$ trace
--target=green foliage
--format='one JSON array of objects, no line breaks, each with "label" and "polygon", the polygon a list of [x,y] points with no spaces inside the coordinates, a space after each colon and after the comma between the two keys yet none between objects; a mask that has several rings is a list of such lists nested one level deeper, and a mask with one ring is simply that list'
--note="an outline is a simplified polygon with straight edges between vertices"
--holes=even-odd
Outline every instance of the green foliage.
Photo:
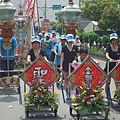
[{"label": "green foliage", "polygon": [[102,44],[105,48],[108,44],[109,46],[110,40],[109,35],[103,35],[101,39]]},{"label": "green foliage", "polygon": [[108,6],[108,5],[110,1],[111,0],[98,0],[94,1],[92,4],[86,3],[86,4],[84,8],[82,8],[82,16],[91,19],[89,20],[99,21],[99,20],[101,17],[103,11],[106,6]]},{"label": "green foliage", "polygon": [[120,27],[119,29],[120,23],[120,10],[118,9],[116,4],[112,4],[111,6],[105,8],[102,14],[101,18],[98,23],[99,27],[100,28],[102,28],[100,29],[107,31],[105,30],[110,29],[112,31],[116,31],[120,36],[119,31],[120,33]]},{"label": "green foliage", "polygon": [[102,88],[98,87],[94,89],[93,90],[86,87],[80,87],[81,93],[81,95],[77,96],[75,96],[77,97],[73,99],[72,98],[73,102],[77,103],[77,105],[75,105],[75,109],[77,109],[77,110],[81,115],[85,115],[89,113],[97,112],[101,112],[107,114],[108,114],[110,110],[110,106],[108,105],[108,101],[105,100],[103,95],[102,94]]},{"label": "green foliage", "polygon": [[120,9],[118,8],[118,4],[120,7],[119,3],[120,5],[120,1],[118,0],[95,0],[95,1],[91,3],[92,2],[87,2],[85,6],[85,7],[82,8],[82,16],[91,20],[92,21],[97,21],[98,23],[99,28],[102,30],[107,31],[109,28],[112,31],[114,31],[118,33],[120,36],[120,21],[119,23],[120,19]]},{"label": "green foliage", "polygon": [[39,110],[43,108],[41,107],[48,105],[55,110],[59,109],[58,108],[59,102],[60,93],[59,92],[53,93],[51,88],[48,84],[42,85],[39,84],[41,83],[37,83],[37,85],[33,84],[32,84],[30,88],[30,92],[28,93],[24,93],[24,97],[26,101],[25,104],[25,106],[26,110],[30,108],[28,107],[32,104],[34,104],[38,109]]},{"label": "green foliage", "polygon": [[[24,65],[25,65],[25,59],[20,57],[18,57],[15,62],[14,69],[20,70],[18,69],[24,69]],[[25,67],[29,66],[27,65],[25,66]]]},{"label": "green foliage", "polygon": [[114,96],[114,100],[116,100],[120,105],[120,89],[118,89],[117,91],[116,89]]},{"label": "green foliage", "polygon": [[106,52],[103,50],[99,50],[96,48],[92,49],[88,49],[89,53],[94,53],[102,55]]}]

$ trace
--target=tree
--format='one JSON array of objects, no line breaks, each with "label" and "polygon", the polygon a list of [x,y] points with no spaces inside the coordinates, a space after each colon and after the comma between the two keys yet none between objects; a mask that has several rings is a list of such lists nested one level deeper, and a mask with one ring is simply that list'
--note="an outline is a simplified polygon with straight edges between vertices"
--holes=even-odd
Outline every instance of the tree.
[{"label": "tree", "polygon": [[93,0],[91,4],[91,2],[87,2],[86,1],[85,6],[86,7],[82,8],[82,16],[87,18],[93,21],[94,20],[95,21],[99,21],[100,18],[101,20],[101,16],[103,12],[105,7],[108,6],[109,6],[110,0],[94,0],[94,2]]},{"label": "tree", "polygon": [[114,31],[117,32],[120,36],[120,26],[119,28],[120,24],[120,11],[117,7],[117,5],[113,5],[113,3],[110,7],[106,7],[103,12],[101,16],[101,18],[98,23],[99,28],[100,28],[105,31],[108,29],[112,30],[110,31]]}]

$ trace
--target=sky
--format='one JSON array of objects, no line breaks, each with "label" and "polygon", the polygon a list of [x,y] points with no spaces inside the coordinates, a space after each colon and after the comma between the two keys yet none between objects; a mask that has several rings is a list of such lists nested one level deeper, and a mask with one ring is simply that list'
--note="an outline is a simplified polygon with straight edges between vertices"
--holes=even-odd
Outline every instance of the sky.
[{"label": "sky", "polygon": [[[39,13],[39,17],[40,17],[44,16],[43,11],[44,13],[44,10],[43,8],[41,8],[45,6],[45,1],[46,1],[46,4],[47,8],[54,6],[52,5],[57,5],[66,6],[67,5],[69,0],[41,0],[37,0],[38,2],[38,7],[41,7],[39,8],[38,9]],[[56,21],[55,18],[55,13],[59,11],[57,10],[48,9],[46,13],[47,20],[48,18],[51,22]],[[18,10],[18,3],[20,3],[20,1],[21,1],[22,4],[24,1],[24,0],[11,0],[10,1]],[[78,5],[79,5],[79,0],[73,0],[74,3]],[[42,21],[42,19],[39,20]],[[43,9],[42,11],[41,9],[42,9]]]}]

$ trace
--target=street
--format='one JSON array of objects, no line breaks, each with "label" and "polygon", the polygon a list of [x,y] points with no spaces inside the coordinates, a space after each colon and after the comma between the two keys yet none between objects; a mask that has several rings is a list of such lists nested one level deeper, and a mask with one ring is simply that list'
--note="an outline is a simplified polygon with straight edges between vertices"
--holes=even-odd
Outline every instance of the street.
[{"label": "street", "polygon": [[[26,118],[25,115],[24,101],[22,105],[19,104],[19,96],[17,92],[17,89],[14,88],[10,89],[11,88],[6,89],[0,88],[1,89],[0,98],[0,120],[32,120],[30,119],[35,120],[77,120],[76,115],[76,113],[73,109],[73,114],[71,117],[69,110],[69,105],[68,103],[64,103],[62,97],[62,93],[60,87],[56,88],[56,82],[54,85],[55,91],[59,91],[61,94],[60,99],[60,103],[59,108],[57,114],[57,116],[55,117],[53,112],[47,110],[47,112],[45,111],[41,111],[33,113],[32,112],[29,118]],[[109,119],[112,120],[119,120],[120,114],[116,112],[111,111],[109,115]],[[20,84],[21,88],[22,100],[23,102],[24,85],[24,83],[21,79]],[[114,82],[112,78],[112,82],[110,87],[112,92],[115,89]],[[104,68],[105,63],[102,61],[100,61],[101,65],[101,68]],[[96,118],[91,117],[91,120],[96,120]],[[100,120],[102,120],[102,118],[97,119]],[[112,95],[114,94],[111,92]],[[28,91],[28,86],[27,89]],[[104,89],[104,86],[103,87]]]}]

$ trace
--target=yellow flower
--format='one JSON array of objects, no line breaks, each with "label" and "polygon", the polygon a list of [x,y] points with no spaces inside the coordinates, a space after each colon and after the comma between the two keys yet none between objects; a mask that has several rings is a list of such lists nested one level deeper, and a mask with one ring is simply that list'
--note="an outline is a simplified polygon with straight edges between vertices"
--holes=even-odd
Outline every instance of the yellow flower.
[{"label": "yellow flower", "polygon": [[60,95],[60,92],[55,92],[56,95]]},{"label": "yellow flower", "polygon": [[39,90],[34,90],[34,93],[37,93],[38,91]]},{"label": "yellow flower", "polygon": [[105,92],[104,91],[103,95],[105,98],[107,96]]},{"label": "yellow flower", "polygon": [[76,101],[76,96],[72,96],[72,101]]},{"label": "yellow flower", "polygon": [[47,89],[44,89],[43,92],[47,92]]},{"label": "yellow flower", "polygon": [[115,93],[115,90],[113,88],[112,93]]},{"label": "yellow flower", "polygon": [[99,91],[95,89],[92,91],[96,93]]},{"label": "yellow flower", "polygon": [[24,94],[24,97],[26,97],[28,93],[26,91]]},{"label": "yellow flower", "polygon": [[88,91],[85,90],[81,93],[84,94]]}]

